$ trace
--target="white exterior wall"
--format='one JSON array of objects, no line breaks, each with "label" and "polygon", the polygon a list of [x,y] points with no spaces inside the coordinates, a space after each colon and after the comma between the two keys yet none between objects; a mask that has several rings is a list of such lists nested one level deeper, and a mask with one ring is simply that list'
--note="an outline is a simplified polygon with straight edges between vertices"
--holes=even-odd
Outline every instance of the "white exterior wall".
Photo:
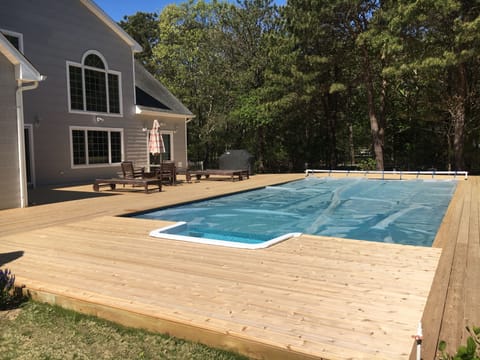
[{"label": "white exterior wall", "polygon": [[17,138],[18,140],[16,106],[16,91],[15,68],[0,52],[0,185],[0,210],[4,209],[21,207],[20,188],[18,147]]},{"label": "white exterior wall", "polygon": [[[188,165],[186,137],[186,128],[185,119],[148,115],[137,115],[137,119],[141,122],[142,126],[148,130],[152,129],[154,118],[165,125],[160,128],[160,132],[172,133],[173,147],[173,157],[172,161],[175,162],[176,166],[180,168],[186,168]],[[148,164],[146,163],[138,165],[145,166]],[[145,132],[145,139],[147,139],[147,135]],[[145,147],[143,151],[148,151]]]},{"label": "white exterior wall", "polygon": [[[71,158],[70,127],[109,128],[123,129],[123,158],[138,162],[146,162],[146,144],[140,121],[135,120],[133,70],[133,54],[130,46],[78,0],[59,1],[55,0],[32,1],[26,0],[1,0],[0,5],[0,29],[12,31],[23,34],[24,54],[41,73],[47,76],[37,90],[24,93],[24,123],[33,125],[35,164],[34,168],[37,185],[56,184],[87,183],[98,177],[114,176],[120,169],[119,165],[101,165],[85,168],[73,168]],[[82,57],[88,50],[95,50],[102,54],[110,69],[121,73],[121,90],[123,106],[122,116],[100,114],[103,123],[96,123],[96,114],[88,113],[69,113],[67,81],[67,61],[81,63]]]}]

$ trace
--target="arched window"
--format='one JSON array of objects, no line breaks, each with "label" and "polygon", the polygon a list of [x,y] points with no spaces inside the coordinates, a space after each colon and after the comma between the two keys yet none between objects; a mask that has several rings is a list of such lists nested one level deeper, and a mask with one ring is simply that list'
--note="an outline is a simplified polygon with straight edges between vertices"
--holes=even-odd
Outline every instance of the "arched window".
[{"label": "arched window", "polygon": [[84,60],[84,65],[87,66],[100,69],[105,69],[105,65],[102,59],[97,55],[92,53],[92,54],[87,55]]},{"label": "arched window", "polygon": [[121,82],[120,73],[115,71],[109,70],[107,62],[101,54],[95,51],[88,51],[84,55],[81,63],[67,62],[68,69],[70,110],[101,113],[121,114],[121,103],[120,94]]}]

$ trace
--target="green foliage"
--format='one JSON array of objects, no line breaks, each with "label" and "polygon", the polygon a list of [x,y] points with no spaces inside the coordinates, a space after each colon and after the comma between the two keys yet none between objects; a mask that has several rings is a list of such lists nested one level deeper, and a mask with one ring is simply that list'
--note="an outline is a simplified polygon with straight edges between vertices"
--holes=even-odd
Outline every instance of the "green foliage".
[{"label": "green foliage", "polygon": [[439,344],[440,360],[480,360],[480,328],[474,327],[473,326],[473,330],[468,327],[465,327],[470,335],[467,339],[467,344],[459,346],[455,354],[451,355],[446,351],[447,346],[446,342],[442,340]]},{"label": "green foliage", "polygon": [[154,13],[137,12],[136,14],[129,16],[124,16],[123,20],[119,22],[119,25],[127,32],[142,46],[143,50],[141,53],[135,54],[135,56],[150,72],[155,73],[156,69],[156,65],[152,58],[154,46],[159,42],[159,32],[157,24],[158,22],[158,15]]},{"label": "green foliage", "polygon": [[330,86],[329,93],[332,94],[338,92],[343,92],[347,90],[347,87],[344,85],[346,84],[338,83],[332,83]]},{"label": "green foliage", "polygon": [[477,70],[480,64],[480,8],[476,3],[457,0],[435,0],[383,2],[376,1],[330,0],[323,1],[291,0],[284,6],[278,7],[269,0],[240,0],[236,4],[220,1],[190,0],[166,7],[159,16],[139,13],[123,20],[122,25],[147,51],[142,61],[197,116],[189,124],[189,157],[193,160],[203,160],[208,167],[227,148],[246,148],[255,156],[260,168],[271,171],[301,169],[305,162],[331,168],[353,163],[352,154],[358,148],[373,148],[378,161],[385,167],[409,170],[428,168],[480,169],[480,115],[480,74]]},{"label": "green foliage", "polygon": [[15,277],[9,269],[0,270],[0,310],[5,310],[14,308],[20,304],[24,299],[21,291],[17,291],[15,287]]},{"label": "green foliage", "polygon": [[[266,73],[274,49],[269,45],[277,28],[276,20],[278,16],[277,8],[268,0],[244,0],[235,5],[223,2],[192,1],[166,7],[159,18],[160,39],[154,50],[160,80],[168,87],[195,113],[196,117],[190,124],[189,132],[190,156],[196,159],[211,162],[227,148],[236,147],[247,147],[251,151],[261,157],[265,145],[257,130],[273,120],[268,105],[268,92],[262,89],[265,83]],[[258,137],[258,142],[249,143],[244,139],[250,139]]]},{"label": "green foliage", "polygon": [[374,159],[370,158],[366,159],[364,159],[359,161],[358,166],[359,170],[366,171],[371,171],[376,170],[376,163]]}]

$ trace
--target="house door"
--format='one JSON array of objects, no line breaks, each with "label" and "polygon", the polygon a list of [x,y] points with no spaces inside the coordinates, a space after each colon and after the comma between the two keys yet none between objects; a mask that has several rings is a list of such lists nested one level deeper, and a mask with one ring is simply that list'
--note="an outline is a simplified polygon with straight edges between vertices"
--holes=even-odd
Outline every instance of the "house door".
[{"label": "house door", "polygon": [[163,160],[166,161],[173,161],[173,136],[173,132],[167,131],[162,131],[161,134],[164,143],[165,149],[166,152],[163,155]]},{"label": "house door", "polygon": [[159,154],[153,154],[149,153],[149,164],[152,165],[156,165],[160,164],[161,161],[165,161],[169,162],[174,160],[173,157],[173,132],[171,131],[161,131],[161,134],[163,141],[165,149],[165,153]]},{"label": "house door", "polygon": [[34,161],[33,163],[33,128],[31,124],[25,124],[24,127],[25,154],[26,173],[27,183],[30,187],[35,185],[33,168]]}]

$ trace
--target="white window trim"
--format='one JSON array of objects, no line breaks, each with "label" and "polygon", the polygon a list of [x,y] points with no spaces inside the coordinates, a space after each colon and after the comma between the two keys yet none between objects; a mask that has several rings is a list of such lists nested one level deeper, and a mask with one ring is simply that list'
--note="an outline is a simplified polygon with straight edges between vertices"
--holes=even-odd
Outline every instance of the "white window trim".
[{"label": "white window trim", "polygon": [[170,137],[170,153],[171,157],[168,161],[174,162],[175,161],[174,150],[174,131],[164,130],[166,131],[160,131],[160,135],[164,135],[162,134],[169,135]]},{"label": "white window trim", "polygon": [[14,37],[17,37],[19,40],[19,50],[23,55],[24,53],[24,47],[23,38],[23,34],[17,32],[4,29],[1,29],[0,27],[0,32],[3,34]]},{"label": "white window trim", "polygon": [[[90,115],[95,114],[116,117],[123,117],[123,103],[122,80],[122,76],[121,72],[109,69],[107,61],[102,54],[94,50],[89,50],[83,54],[81,63],[66,60],[66,67],[68,106],[68,112],[75,114],[86,114]],[[93,70],[101,72],[103,70],[105,73],[107,104],[107,112],[86,111],[86,98],[85,77],[84,73],[85,69]],[[70,82],[69,67],[73,66],[81,68],[82,72],[82,85],[84,110],[80,110],[72,109],[71,104]],[[109,112],[110,103],[109,99],[108,74],[110,74],[118,76],[119,98],[119,113],[113,113]],[[84,65],[84,62],[87,56],[92,54],[99,56],[104,63],[106,69],[101,69]]]},{"label": "white window trim", "polygon": [[[71,169],[79,169],[107,167],[112,167],[120,165],[124,158],[124,129],[120,128],[89,127],[75,126],[70,126],[69,129],[70,156],[71,165]],[[121,133],[121,161],[112,164],[110,148],[111,150],[110,135],[108,138],[109,156],[109,163],[99,164],[88,164],[88,142],[86,145],[86,149],[87,153],[86,156],[86,160],[87,164],[75,165],[74,162],[73,145],[73,141],[72,134],[73,130],[92,131],[119,132]],[[88,135],[85,139],[86,143],[88,140]]]},{"label": "white window trim", "polygon": [[[95,55],[99,57],[101,59],[105,66],[105,70],[108,70],[108,63],[105,58],[99,51],[95,50],[87,50],[82,56],[82,58],[81,63],[84,64],[86,58],[90,55]],[[97,69],[99,68],[95,68],[93,69]]]}]

